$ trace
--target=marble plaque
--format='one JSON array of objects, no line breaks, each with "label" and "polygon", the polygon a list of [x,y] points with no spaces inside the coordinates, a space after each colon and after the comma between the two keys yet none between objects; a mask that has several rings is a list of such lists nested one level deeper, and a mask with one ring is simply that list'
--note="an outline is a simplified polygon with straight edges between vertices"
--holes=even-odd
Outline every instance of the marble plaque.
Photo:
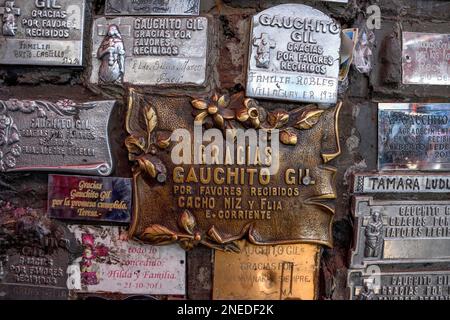
[{"label": "marble plaque", "polygon": [[331,18],[320,11],[308,6],[300,4],[284,4],[267,9],[254,16],[252,20],[248,62],[246,95],[250,97],[331,104],[336,103],[340,55],[341,32],[340,25]]},{"label": "marble plaque", "polygon": [[113,19],[99,18],[94,21],[93,30],[93,42],[91,82],[106,85],[128,83],[139,85],[195,85],[200,86],[205,83],[206,75],[208,21],[206,17],[119,17]]},{"label": "marble plaque", "polygon": [[85,0],[0,0],[0,16],[2,16],[2,27],[0,37],[0,64],[26,65],[73,66],[82,66],[85,5]]},{"label": "marble plaque", "polygon": [[450,85],[450,34],[427,33],[407,32],[403,32],[402,62],[403,76],[403,84],[438,85]]}]

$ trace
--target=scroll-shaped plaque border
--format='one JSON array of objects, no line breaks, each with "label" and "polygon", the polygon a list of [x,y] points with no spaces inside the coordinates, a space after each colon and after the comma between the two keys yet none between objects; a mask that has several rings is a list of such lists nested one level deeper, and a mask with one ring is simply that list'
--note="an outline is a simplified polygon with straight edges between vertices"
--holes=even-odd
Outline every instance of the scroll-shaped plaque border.
[{"label": "scroll-shaped plaque border", "polygon": [[[260,117],[252,117],[260,107],[254,99],[246,99],[242,91],[230,97],[214,95],[210,98],[200,98],[191,100],[187,97],[169,96],[171,97],[146,96],[130,88],[129,95],[126,128],[129,134],[125,142],[129,152],[129,159],[134,162],[133,173],[134,198],[133,217],[129,232],[130,236],[136,237],[153,245],[163,245],[177,242],[184,248],[188,250],[199,244],[223,251],[240,251],[236,241],[247,237],[252,244],[269,245],[299,243],[311,243],[332,246],[332,222],[335,210],[323,201],[336,199],[335,181],[336,169],[327,163],[341,154],[338,125],[339,115],[342,103],[331,109],[320,109],[315,105],[309,105],[291,110],[279,109],[267,112],[262,121]],[[189,210],[171,207],[166,211],[170,218],[165,224],[160,213],[152,220],[152,210],[160,210],[165,208],[164,201],[172,201],[168,188],[160,185],[167,181],[168,171],[163,159],[170,159],[166,153],[171,143],[170,138],[173,128],[180,128],[194,122],[194,118],[196,123],[210,120],[213,127],[223,129],[230,125],[244,123],[243,128],[280,128],[280,142],[287,148],[299,147],[296,151],[311,147],[310,154],[320,150],[316,159],[303,165],[317,165],[316,178],[320,180],[298,198],[301,215],[296,218],[300,221],[308,220],[299,227],[288,230],[278,235],[267,235],[267,228],[261,233],[262,226],[255,226],[256,222],[236,222],[225,231],[211,223],[197,220],[195,215]],[[297,143],[297,134],[311,130],[315,133],[313,140],[318,143],[315,147]],[[142,208],[142,202],[146,195],[154,192],[160,195],[161,203],[153,196]],[[324,135],[323,130],[327,130],[329,139],[326,143],[316,137]],[[298,165],[293,157],[290,164]],[[232,117],[229,113],[230,107],[234,111]],[[295,201],[291,199],[289,203],[291,207]],[[278,218],[278,224],[283,219]],[[144,214],[144,210],[151,211]]]},{"label": "scroll-shaped plaque border", "polygon": [[[93,175],[107,176],[112,173],[114,165],[108,134],[111,114],[116,104],[116,101],[95,101],[82,103],[78,103],[67,99],[56,102],[52,102],[39,100],[23,100],[12,99],[8,100],[0,100],[0,117],[2,121],[2,131],[8,140],[2,146],[8,150],[3,149],[0,158],[3,162],[7,161],[9,156],[11,163],[4,165],[3,171],[8,172],[33,171],[42,171],[63,172]],[[21,139],[20,130],[15,123],[14,115],[27,115],[34,114],[39,118],[46,118],[51,115],[76,118],[80,116],[80,113],[91,111],[102,106],[106,114],[98,115],[106,118],[103,128],[98,129],[105,140],[105,145],[107,157],[104,161],[100,162],[84,164],[72,163],[49,165],[17,166],[16,159],[21,157],[20,144]]]}]

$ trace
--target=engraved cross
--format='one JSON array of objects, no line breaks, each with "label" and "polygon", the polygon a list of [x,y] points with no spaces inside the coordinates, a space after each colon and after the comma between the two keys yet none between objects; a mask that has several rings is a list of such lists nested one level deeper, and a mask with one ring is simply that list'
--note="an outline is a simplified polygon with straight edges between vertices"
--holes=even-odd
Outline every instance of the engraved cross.
[{"label": "engraved cross", "polygon": [[8,36],[15,36],[15,32],[17,29],[15,16],[20,16],[21,12],[20,13],[20,8],[15,7],[15,2],[13,1],[6,1],[4,7],[0,8],[0,15],[3,15],[3,25],[2,29],[3,31],[3,35]]}]

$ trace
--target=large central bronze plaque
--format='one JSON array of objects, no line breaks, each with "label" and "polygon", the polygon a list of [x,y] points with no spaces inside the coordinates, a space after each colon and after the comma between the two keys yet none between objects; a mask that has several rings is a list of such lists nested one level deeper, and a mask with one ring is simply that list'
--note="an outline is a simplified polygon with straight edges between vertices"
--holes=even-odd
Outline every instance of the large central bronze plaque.
[{"label": "large central bronze plaque", "polygon": [[[230,97],[214,95],[202,98],[145,96],[131,90],[127,118],[127,130],[130,135],[125,142],[129,150],[130,160],[135,161],[134,176],[134,215],[130,233],[134,236],[153,244],[164,244],[178,242],[187,249],[199,244],[227,251],[239,251],[236,240],[246,237],[252,244],[283,244],[305,242],[332,246],[331,226],[334,210],[324,201],[337,198],[334,183],[336,169],[326,164],[339,155],[340,151],[337,123],[340,106],[324,110],[314,105],[308,105],[293,109],[272,109],[262,107],[256,100],[246,99],[241,92]],[[248,145],[255,139],[244,139],[244,143],[224,144],[224,150],[217,152],[226,160],[190,164],[191,158],[199,154],[197,148],[204,151],[199,159],[202,160],[212,142],[239,131],[234,141],[239,141],[241,134],[249,134],[249,128],[260,134],[269,131],[271,149],[264,149],[274,163],[279,158],[278,170],[271,172],[263,159],[247,164],[256,153],[246,153]],[[243,154],[244,161],[240,163],[228,158],[230,149]],[[199,130],[204,134],[199,148],[193,134]],[[174,163],[173,153],[183,155],[183,161],[179,164]],[[178,129],[185,129],[189,136],[180,139]],[[279,152],[274,148],[279,140]],[[184,144],[188,149],[179,148]]]}]

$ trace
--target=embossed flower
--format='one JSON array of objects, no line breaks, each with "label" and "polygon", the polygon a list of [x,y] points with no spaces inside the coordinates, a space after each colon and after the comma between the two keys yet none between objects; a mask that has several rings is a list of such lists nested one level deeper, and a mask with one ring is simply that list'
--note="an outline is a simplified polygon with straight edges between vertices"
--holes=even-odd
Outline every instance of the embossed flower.
[{"label": "embossed flower", "polygon": [[10,151],[13,156],[15,157],[19,157],[21,154],[21,147],[19,145],[15,144],[16,145],[13,145]]},{"label": "embossed flower", "polygon": [[11,155],[7,155],[4,159],[4,165],[9,168],[14,168],[16,165],[16,159],[15,157]]},{"label": "embossed flower", "polygon": [[237,120],[243,123],[245,122],[251,125],[253,127],[258,129],[261,124],[261,119],[264,119],[266,115],[262,113],[262,108],[259,107],[255,99],[246,98],[243,103],[236,111],[236,116]]},{"label": "embossed flower", "polygon": [[190,102],[196,110],[194,112],[195,118],[195,122],[199,122],[202,124],[206,124],[207,127],[212,127],[212,124],[221,129],[225,128],[227,120],[231,120],[235,118],[235,111],[229,108],[230,99],[228,95],[223,95],[219,97],[216,93],[209,99],[204,100],[202,99],[196,99]]},{"label": "embossed flower", "polygon": [[0,114],[0,129],[4,129],[10,126],[12,122],[12,118],[4,114]]},{"label": "embossed flower", "polygon": [[65,99],[61,100],[60,99],[57,103],[56,101],[56,105],[62,108],[67,109],[72,108],[76,106],[76,103],[73,101],[69,99]]}]

